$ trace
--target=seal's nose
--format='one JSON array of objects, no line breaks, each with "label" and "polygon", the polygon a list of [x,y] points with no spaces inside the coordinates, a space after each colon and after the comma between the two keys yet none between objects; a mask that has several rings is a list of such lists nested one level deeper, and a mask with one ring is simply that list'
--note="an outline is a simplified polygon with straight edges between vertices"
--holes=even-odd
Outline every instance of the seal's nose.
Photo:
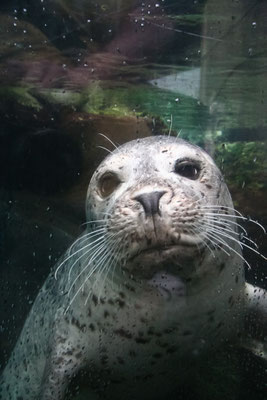
[{"label": "seal's nose", "polygon": [[156,214],[161,215],[159,208],[159,204],[160,198],[167,192],[165,191],[152,191],[154,192],[144,193],[139,195],[134,198],[136,200],[143,206],[146,216],[147,217],[151,216]]}]

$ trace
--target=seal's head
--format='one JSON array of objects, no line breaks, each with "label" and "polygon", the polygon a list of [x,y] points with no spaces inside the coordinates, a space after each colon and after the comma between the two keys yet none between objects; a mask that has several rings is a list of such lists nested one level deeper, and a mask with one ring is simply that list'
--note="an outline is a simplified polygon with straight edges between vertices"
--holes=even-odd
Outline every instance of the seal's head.
[{"label": "seal's head", "polygon": [[[133,273],[136,278],[151,278],[156,272],[165,270],[168,264],[168,271],[189,280],[198,275],[201,268],[204,274],[208,264],[202,261],[206,253],[211,257],[215,257],[215,253],[228,246],[227,225],[235,233],[235,225],[217,218],[217,214],[228,214],[233,207],[230,194],[219,170],[210,156],[200,148],[181,139],[165,136],[156,136],[128,142],[117,149],[104,160],[94,174],[89,187],[87,202],[87,219],[104,226],[107,234],[107,245],[115,248],[114,257],[119,257],[123,268]],[[210,275],[219,271],[214,268],[208,267]],[[224,236],[222,240],[217,236],[223,228]],[[222,261],[219,268],[224,269]]]}]

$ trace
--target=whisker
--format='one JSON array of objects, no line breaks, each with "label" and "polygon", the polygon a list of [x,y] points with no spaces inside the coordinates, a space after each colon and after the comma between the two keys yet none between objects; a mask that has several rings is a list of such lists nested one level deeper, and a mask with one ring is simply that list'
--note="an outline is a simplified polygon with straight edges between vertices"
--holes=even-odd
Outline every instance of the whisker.
[{"label": "whisker", "polygon": [[180,129],[177,134],[176,138],[177,140],[182,132],[182,129]]},{"label": "whisker", "polygon": [[267,260],[267,258],[262,254],[256,250],[252,247],[248,245],[245,243],[241,243],[240,240],[238,240],[225,233],[222,233],[216,229],[217,230],[213,229],[212,228],[211,232],[215,232],[214,231],[222,236],[223,236],[230,239],[239,244],[242,249],[244,246],[252,251],[256,254],[260,256],[264,259]]},{"label": "whisker", "polygon": [[202,232],[198,229],[199,228],[195,225],[192,226],[195,227],[195,230],[193,230],[193,234],[197,235],[208,249],[211,253],[214,258],[215,258],[215,256],[214,252],[208,244],[202,237]]},{"label": "whisker", "polygon": [[[204,234],[210,242],[214,245],[214,246],[216,250],[219,246],[219,249],[229,256],[230,258],[231,254],[228,252],[222,247],[225,243],[224,243],[207,232]],[[214,239],[218,241],[216,243],[214,240]]]},{"label": "whisker", "polygon": [[[218,224],[221,221],[214,220],[210,220],[214,223],[208,225],[205,220],[204,223],[204,224],[210,227],[215,227],[222,230],[223,231],[227,232],[232,233],[238,236],[243,240],[247,240],[257,248],[259,248],[258,247],[257,243],[256,243],[248,237],[243,234],[243,232],[241,233],[234,231],[227,223],[226,226],[230,228],[228,229],[227,230],[224,226],[224,224],[219,224],[219,227]],[[238,224],[236,225],[240,226],[242,229],[242,226]],[[243,229],[244,230],[246,235],[247,235],[247,232]]]},{"label": "whisker", "polygon": [[[92,252],[95,248],[100,249],[105,245],[105,238],[101,238],[103,242],[97,243],[92,247],[85,251],[72,265],[69,271],[68,277],[68,281],[70,281],[70,277],[73,269],[74,267],[80,259],[87,255],[87,254]],[[80,273],[77,278],[76,279],[80,277]],[[93,252],[92,254],[94,254]]]},{"label": "whisker", "polygon": [[[90,256],[89,260],[86,265],[74,280],[71,285],[68,292],[70,293],[72,289],[72,288],[80,277],[90,265],[90,264],[94,262],[95,258],[100,254],[102,253],[103,249],[105,249],[109,250],[107,247],[111,240],[112,240],[113,236],[115,236],[118,234],[114,234],[114,235],[108,238],[108,240],[104,240],[107,238],[100,238],[102,239],[102,243],[99,244],[99,243],[91,248],[89,248],[83,256],[90,252],[96,247],[96,249]],[[71,268],[72,271],[73,267],[73,265]],[[69,275],[70,277],[70,273],[69,271]]]},{"label": "whisker", "polygon": [[103,146],[99,145],[96,146],[96,147],[104,150],[111,154],[114,152],[110,150]]},{"label": "whisker", "polygon": [[[95,273],[96,269],[99,270],[99,268],[101,268],[103,263],[105,263],[106,260],[110,255],[109,249],[106,249],[106,251],[103,255],[102,257],[102,261],[97,263],[97,267],[94,271]],[[86,305],[91,295],[93,294],[95,284],[95,282],[89,291],[89,292],[84,304]],[[92,275],[90,270],[90,274],[89,274],[85,277],[84,284],[90,279]],[[97,273],[98,277],[99,275],[99,271]],[[100,299],[99,295],[98,297],[98,301]],[[96,278],[95,281],[96,283],[96,280],[99,278]]]},{"label": "whisker", "polygon": [[92,224],[92,225],[96,223],[103,222],[103,225],[101,226],[105,226],[105,225],[107,221],[107,219],[98,219],[100,220],[95,220],[83,222],[81,225],[82,226]]},{"label": "whisker", "polygon": [[[54,275],[55,277],[55,279],[57,279],[57,275],[60,268],[71,258],[77,254],[82,251],[86,248],[92,245],[97,241],[101,239],[102,238],[99,238],[80,248],[68,256],[60,263],[56,270]],[[102,235],[101,237],[103,237]]]},{"label": "whisker", "polygon": [[242,220],[247,222],[251,222],[259,226],[263,231],[266,235],[266,231],[264,227],[257,221],[253,220],[253,219],[242,216],[236,215],[227,214],[217,213],[216,214],[212,213],[206,213],[204,214],[213,216],[215,215],[218,216],[222,216],[232,218],[242,219]]},{"label": "whisker", "polygon": [[68,253],[69,251],[69,255],[77,243],[79,243],[79,244],[86,240],[88,240],[95,236],[97,236],[104,233],[106,230],[105,228],[101,228],[101,229],[87,233],[83,235],[74,241],[74,242],[70,247]]},{"label": "whisker", "polygon": [[213,205],[208,205],[204,206],[204,205],[200,208],[205,209],[212,209],[216,210],[218,209],[223,211],[224,209],[234,211],[234,213],[238,214],[238,215],[243,217],[245,218],[239,211],[232,207],[227,206]]},{"label": "whisker", "polygon": [[[91,247],[77,259],[72,265],[69,271],[68,277],[68,281],[70,280],[70,276],[72,271],[74,267],[80,259],[93,250],[97,247],[98,249],[103,243],[103,245],[106,244],[105,236],[103,236],[92,242],[93,246]],[[100,241],[102,241],[102,243],[97,243]],[[84,246],[83,249],[85,248]]]},{"label": "whisker", "polygon": [[170,119],[170,124],[169,128],[168,137],[170,137],[172,128],[173,120],[172,113]]},{"label": "whisker", "polygon": [[97,134],[103,137],[114,146],[115,149],[118,149],[118,146],[108,137],[104,134],[103,133],[99,133]]},{"label": "whisker", "polygon": [[258,250],[259,247],[256,242],[255,242],[248,237],[242,234],[241,233],[240,238],[241,242],[242,240],[246,240],[253,244]]},{"label": "whisker", "polygon": [[[122,245],[122,243],[117,250],[118,243],[121,243],[121,241],[119,238],[114,244],[110,252],[110,255],[107,261],[108,262],[102,263],[103,266],[99,272],[99,277],[95,282],[93,286],[94,286],[103,274],[106,268],[107,271],[103,278],[103,280],[98,297],[100,300],[105,281],[112,265],[116,260],[114,257],[114,251],[120,252]],[[113,257],[112,263],[109,266],[109,263],[112,258]],[[106,262],[106,259],[105,260]]]},{"label": "whisker", "polygon": [[[124,259],[124,251],[127,244],[127,243],[125,240],[124,243],[122,247],[120,247],[119,251],[118,249],[118,254],[121,254],[120,260]],[[116,268],[115,262],[113,265],[111,279],[112,285],[114,285],[114,278],[115,266]]]},{"label": "whisker", "polygon": [[[82,289],[89,278],[86,278],[83,282],[75,293],[70,301],[68,306],[65,312],[69,309],[71,305],[79,293]],[[68,296],[70,296],[70,293],[77,280],[79,279],[83,272],[87,271],[86,270],[90,265],[90,264],[91,259],[87,264],[75,279],[70,287],[68,292]],[[90,276],[88,277],[92,276],[92,275],[97,268],[98,270],[98,265],[95,265],[90,272]],[[101,249],[102,252],[104,246],[102,246]],[[105,247],[105,251],[108,251],[107,247],[106,249]],[[96,250],[95,254],[97,252]]]},{"label": "whisker", "polygon": [[209,230],[210,233],[213,234],[211,233],[216,233],[220,235],[220,237],[224,237],[234,241],[235,242],[239,245],[241,249],[243,248],[241,242],[237,239],[226,233],[213,227],[213,228]]},{"label": "whisker", "polygon": [[[251,268],[251,266],[250,265],[240,253],[234,249],[229,245],[227,243],[222,237],[214,232],[212,233],[212,237],[220,243],[221,243],[225,246],[231,251],[238,255],[245,263],[248,267],[250,270]],[[221,248],[222,250],[224,249],[222,248]]]},{"label": "whisker", "polygon": [[231,233],[239,237],[239,233],[234,230],[230,228],[231,229],[225,228],[226,227],[220,225],[218,226],[217,227],[216,223],[210,223],[204,220],[205,221],[200,221],[202,222],[198,224],[203,227],[203,226],[209,228],[214,228],[218,229],[218,231],[226,232]]},{"label": "whisker", "polygon": [[[217,218],[216,215],[218,214],[211,214],[215,217],[213,219],[211,216],[207,216],[207,218],[209,221],[213,221],[221,225],[224,225],[229,227],[230,229],[231,225],[233,225],[238,227],[246,234],[244,235],[248,235],[248,234],[246,230],[243,226],[232,220],[221,218]],[[205,215],[206,217],[206,214]]]},{"label": "whisker", "polygon": [[[110,258],[111,259],[113,252],[116,247],[118,242],[120,242],[120,240],[117,240],[119,241],[113,243],[112,247],[105,252],[101,257],[97,264],[98,273],[98,277],[96,277],[95,281],[90,291],[89,292],[85,302],[85,306],[86,305],[89,298],[92,294],[94,290],[95,285],[98,281],[101,276],[103,271],[109,263]],[[91,270],[90,272],[85,279],[85,281],[84,283],[89,280],[92,274],[91,275]],[[99,300],[101,296],[101,295],[99,293],[98,298]],[[107,258],[109,260],[106,262]],[[115,261],[114,258],[113,261]],[[104,266],[104,267],[101,266],[105,265]]]}]

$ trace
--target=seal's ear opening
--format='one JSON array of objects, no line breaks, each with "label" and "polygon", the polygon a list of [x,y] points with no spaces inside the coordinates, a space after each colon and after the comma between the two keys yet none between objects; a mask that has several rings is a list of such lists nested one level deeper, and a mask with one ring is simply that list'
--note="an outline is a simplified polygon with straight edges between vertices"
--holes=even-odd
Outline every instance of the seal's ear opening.
[{"label": "seal's ear opening", "polygon": [[5,136],[0,137],[2,144],[1,148],[5,155],[1,163],[5,160],[5,165],[1,166],[0,178],[5,188],[29,190],[35,193],[44,195],[57,193],[67,189],[76,183],[82,169],[82,156],[79,143],[70,136],[52,129],[46,129],[26,135],[13,134],[12,138]]}]

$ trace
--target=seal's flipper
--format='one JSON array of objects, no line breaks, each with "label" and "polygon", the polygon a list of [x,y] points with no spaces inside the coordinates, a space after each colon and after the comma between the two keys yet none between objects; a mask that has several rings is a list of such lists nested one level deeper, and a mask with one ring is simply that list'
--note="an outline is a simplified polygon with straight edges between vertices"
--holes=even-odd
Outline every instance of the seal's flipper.
[{"label": "seal's flipper", "polygon": [[243,346],[249,350],[255,355],[267,361],[267,344],[266,340],[267,328],[267,291],[261,288],[252,285],[247,283],[245,289],[246,299],[247,305],[246,310],[247,312],[245,320],[245,327],[246,335],[243,341]]}]

